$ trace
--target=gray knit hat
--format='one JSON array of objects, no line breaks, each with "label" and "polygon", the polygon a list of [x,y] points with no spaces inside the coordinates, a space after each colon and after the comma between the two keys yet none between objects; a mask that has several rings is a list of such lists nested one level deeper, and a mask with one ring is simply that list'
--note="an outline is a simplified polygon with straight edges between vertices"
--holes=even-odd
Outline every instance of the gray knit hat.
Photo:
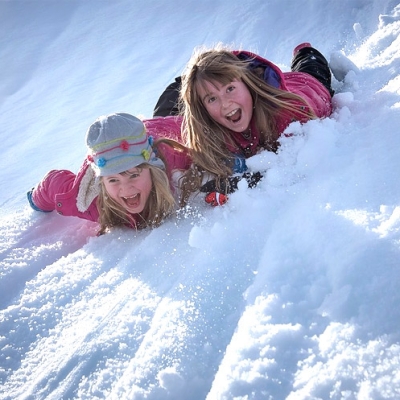
[{"label": "gray knit hat", "polygon": [[128,170],[146,162],[159,167],[164,168],[163,162],[155,156],[152,147],[153,138],[148,136],[143,122],[137,118],[129,114],[123,113],[118,113],[100,117],[89,127],[86,136],[86,143],[89,149],[89,159],[94,170],[97,176],[104,176],[116,174]]}]

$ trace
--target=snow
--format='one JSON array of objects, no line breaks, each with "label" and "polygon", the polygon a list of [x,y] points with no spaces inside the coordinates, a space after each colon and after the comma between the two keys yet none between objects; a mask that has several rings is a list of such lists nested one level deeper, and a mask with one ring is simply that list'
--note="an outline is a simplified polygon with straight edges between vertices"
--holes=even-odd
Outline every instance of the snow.
[{"label": "snow", "polygon": [[[394,0],[332,0],[176,1],[170,2],[117,0],[113,1],[0,1],[0,24],[2,75],[0,86],[0,124],[2,128],[0,216],[0,399],[150,399],[154,400],[287,399],[400,399],[400,285],[399,281],[400,239],[400,74],[400,5]],[[137,231],[120,229],[96,238],[96,225],[79,219],[35,212],[28,207],[25,194],[49,169],[66,168],[77,171],[85,154],[84,135],[89,125],[100,115],[121,111],[148,118],[163,88],[181,73],[194,47],[222,42],[259,53],[288,71],[293,47],[308,40],[328,57],[338,79],[334,79],[334,113],[326,120],[290,125],[277,154],[265,152],[249,159],[249,167],[268,171],[257,188],[247,189],[243,183],[224,207],[210,208],[200,199],[155,230]]]}]

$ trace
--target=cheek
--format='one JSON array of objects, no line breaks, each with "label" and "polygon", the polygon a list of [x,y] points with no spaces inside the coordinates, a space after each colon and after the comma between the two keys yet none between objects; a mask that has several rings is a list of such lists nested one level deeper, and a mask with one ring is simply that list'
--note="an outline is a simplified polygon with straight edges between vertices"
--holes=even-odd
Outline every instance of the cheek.
[{"label": "cheek", "polygon": [[248,96],[248,107],[251,109],[253,109],[253,100],[250,94]]},{"label": "cheek", "polygon": [[142,193],[142,195],[144,195],[148,196],[150,193],[152,189],[152,180],[151,175],[149,170],[144,170],[142,173],[142,178],[140,184],[140,189]]},{"label": "cheek", "polygon": [[152,182],[150,178],[148,181],[144,182],[143,187],[143,189],[142,189],[144,193],[148,196],[150,193],[152,189]]},{"label": "cheek", "polygon": [[252,109],[254,105],[253,98],[249,91],[248,91],[247,95],[249,104]]},{"label": "cheek", "polygon": [[205,106],[205,108],[208,114],[214,119],[218,118],[219,114],[219,109],[216,104],[212,104],[212,105]]},{"label": "cheek", "polygon": [[104,188],[107,195],[115,200],[117,200],[116,191],[117,193],[117,188],[115,186],[109,185],[105,183],[104,184]]}]

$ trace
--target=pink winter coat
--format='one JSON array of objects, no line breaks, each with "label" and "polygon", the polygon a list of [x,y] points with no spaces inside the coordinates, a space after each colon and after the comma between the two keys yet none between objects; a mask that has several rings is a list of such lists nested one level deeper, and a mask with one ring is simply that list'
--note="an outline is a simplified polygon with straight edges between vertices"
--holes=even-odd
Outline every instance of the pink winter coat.
[{"label": "pink winter coat", "polygon": [[[43,211],[51,211],[55,210],[60,214],[66,216],[74,216],[96,222],[98,222],[99,214],[96,204],[97,195],[98,191],[94,190],[94,182],[95,176],[88,160],[86,158],[77,174],[67,170],[51,170],[35,188],[32,193],[32,199],[34,204]],[[153,136],[154,139],[165,137],[181,142],[181,127],[182,119],[179,117],[160,117],[143,121],[149,136]],[[186,153],[178,152],[166,145],[161,145],[160,148],[166,163],[166,171],[171,183],[172,189],[172,174],[174,170],[185,170],[190,167],[191,161],[189,157]]]},{"label": "pink winter coat", "polygon": [[[262,65],[266,70],[264,77],[265,81],[272,86],[298,95],[304,99],[309,104],[309,108],[298,102],[299,111],[309,111],[310,107],[318,118],[328,117],[332,112],[332,107],[331,96],[328,90],[315,78],[307,73],[299,72],[283,72],[273,63],[253,53],[245,51],[234,51],[233,53],[239,58],[243,60],[252,60],[250,64],[249,68],[254,68]],[[259,139],[259,134],[252,123],[252,136],[246,139],[241,133],[231,132],[232,137],[237,145],[237,148],[229,149],[235,153],[243,151],[246,157],[255,155],[260,145]],[[281,114],[278,118],[276,122],[278,130],[281,134],[289,124],[295,120],[305,123],[308,119],[300,115],[295,119],[290,116]],[[296,105],[296,101],[292,104]]]}]

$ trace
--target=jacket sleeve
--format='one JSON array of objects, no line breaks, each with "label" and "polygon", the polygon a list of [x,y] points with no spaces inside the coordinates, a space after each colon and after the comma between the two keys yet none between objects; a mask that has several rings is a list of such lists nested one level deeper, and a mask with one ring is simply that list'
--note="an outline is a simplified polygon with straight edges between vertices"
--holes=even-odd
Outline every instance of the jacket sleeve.
[{"label": "jacket sleeve", "polygon": [[330,93],[315,77],[303,72],[287,72],[289,73],[284,73],[286,86],[289,91],[298,95],[304,99],[308,103],[315,115],[319,118],[329,117],[332,112],[332,98]]},{"label": "jacket sleeve", "polygon": [[67,193],[73,187],[76,175],[70,171],[66,170],[51,170],[36,186],[33,190],[32,195],[32,200],[37,207],[44,211],[54,211],[56,208],[56,197],[58,194]]},{"label": "jacket sleeve", "polygon": [[165,117],[159,117],[151,119],[142,120],[146,128],[148,135],[153,137],[154,139],[163,138],[167,138],[175,140],[182,143],[181,130],[182,120],[182,116],[169,116]]}]

